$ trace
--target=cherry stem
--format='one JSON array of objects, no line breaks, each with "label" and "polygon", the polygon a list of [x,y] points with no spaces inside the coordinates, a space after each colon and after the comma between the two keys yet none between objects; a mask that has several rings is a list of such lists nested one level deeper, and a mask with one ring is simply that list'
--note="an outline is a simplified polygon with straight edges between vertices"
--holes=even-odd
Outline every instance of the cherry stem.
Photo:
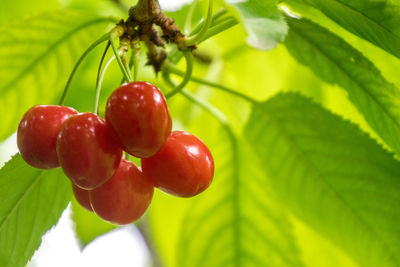
[{"label": "cherry stem", "polygon": [[[190,80],[199,84],[206,85],[206,86],[221,90],[235,96],[239,97],[248,102],[252,104],[257,104],[260,102],[252,98],[234,90],[230,88],[214,82],[208,81],[204,79],[195,76],[191,76]],[[176,66],[169,62],[168,61],[166,66],[169,72],[182,77],[186,74],[185,73],[177,68]]]},{"label": "cherry stem", "polygon": [[[185,90],[183,90],[179,93],[182,95],[190,101],[198,106],[207,112],[217,120],[222,126],[228,135],[233,148],[237,153],[237,143],[235,135],[230,125],[229,126],[229,122],[224,113],[223,113],[218,109],[214,106],[207,102],[199,98],[193,94]],[[170,86],[173,87],[175,86],[173,82],[170,77],[170,73],[168,71],[164,71],[163,74],[164,81]]]},{"label": "cherry stem", "polygon": [[209,0],[209,6],[207,16],[205,21],[201,29],[197,34],[186,39],[185,44],[188,47],[192,46],[196,44],[202,40],[202,39],[206,34],[211,24],[213,16],[212,15],[213,4],[213,0]]},{"label": "cherry stem", "polygon": [[102,65],[104,61],[106,55],[110,46],[110,42],[108,41],[104,51],[101,58],[97,73],[96,82],[96,87],[97,87],[99,79],[100,73],[101,73]]},{"label": "cherry stem", "polygon": [[132,78],[129,73],[121,59],[112,34],[108,36],[115,56],[117,60],[118,64],[125,79],[126,80],[129,82],[133,81],[132,80]]},{"label": "cherry stem", "polygon": [[59,101],[59,105],[63,105],[68,91],[73,78],[78,68],[83,61],[90,52],[99,45],[104,42],[110,39],[110,33],[107,33],[101,37],[88,47],[78,60],[73,69],[66,84],[61,97]]},{"label": "cherry stem", "polygon": [[[221,9],[215,13],[212,18],[212,21],[210,27],[212,27],[219,23],[222,19],[220,18],[222,17],[229,12],[226,11],[228,10],[222,9]],[[202,21],[189,33],[189,37],[190,36],[197,34],[202,28],[205,22],[203,21]]]},{"label": "cherry stem", "polygon": [[[127,69],[131,72],[132,68],[134,68],[133,82],[138,80],[138,62],[137,53],[136,55],[135,51],[132,51],[129,62]],[[126,81],[125,77],[123,77],[120,83],[121,84],[122,84]]]},{"label": "cherry stem", "polygon": [[[200,106],[204,107],[215,117],[224,125],[228,125],[228,121],[224,114],[216,108],[207,102],[196,97],[191,93],[186,90],[184,90],[180,91],[180,95],[181,94],[191,101],[194,102]],[[172,80],[168,71],[164,71],[166,72],[163,72],[163,78],[167,85],[171,87],[175,87],[175,83]]]},{"label": "cherry stem", "polygon": [[199,42],[200,43],[212,37],[213,36],[218,34],[238,24],[238,21],[233,17],[227,17],[226,19],[222,20],[217,24],[209,29]]},{"label": "cherry stem", "polygon": [[96,92],[94,108],[94,113],[99,114],[99,103],[101,90],[103,79],[108,68],[112,62],[114,59],[115,61],[115,56],[113,55],[105,65],[100,74],[97,80],[96,85]]},{"label": "cherry stem", "polygon": [[186,72],[183,77],[183,79],[181,83],[175,87],[175,89],[165,95],[166,98],[169,98],[180,92],[187,84],[190,80],[193,70],[193,56],[190,50],[186,50],[182,52],[186,60]]},{"label": "cherry stem", "polygon": [[139,70],[139,60],[138,51],[132,51],[131,60],[133,61],[131,61],[133,65],[134,69],[134,71],[133,80],[136,81],[138,80]]}]

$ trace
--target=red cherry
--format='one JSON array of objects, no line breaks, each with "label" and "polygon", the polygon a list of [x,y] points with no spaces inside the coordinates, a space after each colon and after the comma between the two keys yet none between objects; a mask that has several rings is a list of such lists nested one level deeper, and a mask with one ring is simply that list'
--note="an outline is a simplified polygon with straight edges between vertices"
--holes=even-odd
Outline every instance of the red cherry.
[{"label": "red cherry", "polygon": [[192,197],[204,191],[211,183],[214,173],[214,164],[212,156],[209,150],[203,142],[192,134],[182,131],[174,131],[169,137],[161,150],[156,154],[149,158],[141,160],[142,168],[144,174],[152,183],[156,187],[170,194],[182,197]]},{"label": "red cherry", "polygon": [[83,189],[90,190],[99,186],[112,177],[118,167],[122,155],[122,151],[103,119],[96,115],[91,113],[81,113],[68,118],[64,123],[57,138],[57,154],[62,168],[65,173],[73,183]]},{"label": "red cherry", "polygon": [[29,164],[34,167],[45,169],[50,169],[59,167],[59,163],[56,152],[56,144],[57,136],[64,121],[69,117],[77,113],[73,108],[62,106],[41,105],[37,105],[28,110],[23,117],[18,127],[17,136],[17,144],[22,157]]},{"label": "red cherry", "polygon": [[115,90],[109,97],[106,108],[106,120],[112,127],[115,131],[119,139],[124,150],[135,157],[144,158],[154,155],[164,144],[170,133],[172,124],[171,119],[165,99],[161,91],[155,86],[146,82],[131,82],[123,85]]},{"label": "red cherry", "polygon": [[136,165],[129,161],[122,160],[117,171],[111,179],[101,186],[89,192],[89,194],[92,207],[98,216],[107,221],[117,224],[126,224],[131,223],[141,217],[146,210],[150,203],[153,195],[154,189],[144,176],[142,172]]},{"label": "red cherry", "polygon": [[77,186],[73,184],[72,185],[73,193],[75,197],[75,198],[82,207],[91,212],[93,212],[93,210],[90,204],[89,195],[89,191],[84,189],[82,189]]}]

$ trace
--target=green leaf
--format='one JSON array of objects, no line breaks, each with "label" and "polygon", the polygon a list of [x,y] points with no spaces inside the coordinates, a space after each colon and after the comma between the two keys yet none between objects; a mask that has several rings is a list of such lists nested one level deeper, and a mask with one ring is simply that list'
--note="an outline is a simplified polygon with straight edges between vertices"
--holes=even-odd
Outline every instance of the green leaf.
[{"label": "green leaf", "polygon": [[228,0],[226,2],[234,7],[237,11],[240,18],[243,22],[248,35],[247,41],[249,45],[259,49],[265,50],[274,48],[278,43],[283,42],[284,38],[287,33],[287,26],[283,17],[277,7],[278,0],[269,1],[257,0],[246,0],[244,1]]},{"label": "green leaf", "polygon": [[266,184],[265,174],[260,170],[255,157],[248,148],[245,143],[236,137],[228,126],[222,126],[209,123],[207,129],[208,142],[205,143],[211,148],[215,162],[215,174],[213,183],[209,189],[193,199],[182,219],[179,236],[176,258],[176,266],[302,266],[293,235],[291,231],[291,225],[283,212],[270,197],[270,191]]},{"label": "green leaf", "polygon": [[3,116],[0,122],[0,142],[16,130],[17,125],[24,112],[34,104],[54,104],[61,92],[76,60],[86,47],[104,32],[106,26],[112,20],[108,18],[94,18],[85,14],[66,12],[53,12],[25,20],[0,28],[0,112]]},{"label": "green leaf", "polygon": [[213,154],[215,161],[215,177],[212,187],[197,197],[184,217],[177,249],[177,266],[298,266],[302,266],[291,230],[291,225],[282,211],[270,197],[269,188],[266,183],[267,179],[257,164],[256,159],[248,149],[245,143],[240,141],[231,133],[227,135],[223,133],[224,129],[217,127],[219,146],[213,146]]},{"label": "green leaf", "polygon": [[343,40],[329,31],[306,19],[299,19],[288,18],[288,22],[290,30],[285,43],[291,54],[301,63],[311,68],[316,75],[328,82],[333,84],[337,84],[346,90],[350,99],[364,116],[366,120],[370,125],[394,151],[400,155],[400,116],[400,111],[399,107],[400,99],[400,91],[392,84],[386,81],[374,64]]},{"label": "green leaf", "polygon": [[82,207],[80,205],[74,198],[71,205],[72,213],[72,218],[75,223],[75,231],[78,239],[84,247],[91,242],[97,237],[110,231],[116,228],[117,226],[107,222],[98,217],[95,213],[88,211]]},{"label": "green leaf", "polygon": [[400,186],[400,163],[394,159],[394,155],[386,151],[357,127],[324,109],[306,98],[296,94],[281,94],[255,107],[245,130],[245,135],[262,162],[265,171],[269,176],[271,185],[278,197],[300,218],[338,245],[362,266],[400,266]]},{"label": "green leaf", "polygon": [[0,13],[0,23],[3,24],[9,22],[13,22],[19,19],[28,17],[38,13],[52,10],[56,9],[59,5],[58,0],[39,0],[35,1],[25,0],[16,0],[12,1],[3,1],[1,6]]},{"label": "green leaf", "polygon": [[41,243],[41,238],[52,226],[56,224],[64,209],[66,208],[71,197],[71,188],[69,180],[66,178],[60,169],[50,170],[42,170],[31,167],[25,163],[19,154],[11,159],[0,171],[0,248],[0,266],[5,267],[15,267],[24,266]]},{"label": "green leaf", "polygon": [[350,1],[342,0],[305,0],[310,4],[321,11],[327,16],[347,30],[360,37],[378,46],[399,58],[400,58],[400,2],[396,0],[354,0]]}]

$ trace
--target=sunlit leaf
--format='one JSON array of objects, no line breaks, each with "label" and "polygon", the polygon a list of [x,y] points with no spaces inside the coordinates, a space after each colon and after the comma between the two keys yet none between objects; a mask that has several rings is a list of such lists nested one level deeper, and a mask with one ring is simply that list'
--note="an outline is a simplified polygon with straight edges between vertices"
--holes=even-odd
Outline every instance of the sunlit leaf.
[{"label": "sunlit leaf", "polygon": [[60,169],[50,170],[42,170],[31,167],[24,162],[20,155],[16,155],[0,171],[0,251],[0,266],[5,267],[17,267],[24,266],[41,243],[41,238],[52,226],[56,224],[63,210],[66,208],[71,196],[71,189],[69,180],[66,178]]},{"label": "sunlit leaf", "polygon": [[327,16],[343,27],[347,30],[368,41],[380,47],[399,58],[400,58],[400,2],[393,0],[353,0],[349,1],[343,0],[307,0],[305,1],[321,11]]},{"label": "sunlit leaf", "polygon": [[57,102],[56,97],[60,96],[62,90],[76,60],[87,46],[104,33],[106,25],[110,24],[111,18],[95,18],[86,14],[66,12],[53,12],[14,23],[0,28],[0,112],[2,116],[0,123],[0,140],[4,139],[15,131],[19,120],[27,109],[34,104],[53,104]]},{"label": "sunlit leaf", "polygon": [[287,26],[283,17],[277,7],[278,1],[274,0],[273,1],[251,0],[238,1],[234,0],[227,0],[226,2],[230,4],[236,8],[247,32],[248,33],[247,42],[252,46],[259,49],[265,50],[274,48],[277,44],[283,41],[287,31]]},{"label": "sunlit leaf", "polygon": [[281,94],[255,107],[246,129],[247,138],[263,163],[264,171],[270,176],[269,180],[275,192],[280,198],[296,215],[337,244],[362,266],[398,266],[400,262],[400,183],[400,163],[380,146],[357,127],[324,109],[306,98],[296,94]]},{"label": "sunlit leaf", "polygon": [[290,30],[285,43],[292,55],[301,63],[312,69],[316,75],[328,82],[334,84],[338,84],[346,90],[350,99],[364,116],[366,120],[371,126],[394,151],[400,154],[400,115],[400,90],[386,80],[385,80],[377,68],[367,58],[336,35],[308,20],[288,18],[288,22],[290,26]]}]

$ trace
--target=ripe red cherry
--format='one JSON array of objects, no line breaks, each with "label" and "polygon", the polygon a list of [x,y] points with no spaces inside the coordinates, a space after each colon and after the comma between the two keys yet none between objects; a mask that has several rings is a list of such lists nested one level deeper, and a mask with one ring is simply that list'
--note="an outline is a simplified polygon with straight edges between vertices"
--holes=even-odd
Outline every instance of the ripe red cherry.
[{"label": "ripe red cherry", "polygon": [[122,155],[122,151],[119,146],[112,133],[106,125],[103,119],[96,115],[91,113],[81,113],[68,118],[64,123],[57,138],[57,153],[62,169],[74,184],[84,189],[89,190],[96,188],[111,178],[117,169]]},{"label": "ripe red cherry", "polygon": [[169,137],[161,150],[152,157],[141,160],[142,168],[144,174],[152,183],[156,187],[170,194],[182,197],[192,197],[204,191],[211,183],[214,173],[214,163],[211,153],[203,142],[192,134],[182,131],[174,131]]},{"label": "ripe red cherry", "polygon": [[121,225],[131,223],[141,217],[149,205],[153,196],[154,188],[144,176],[141,170],[136,165],[129,161],[122,160],[117,171],[111,179],[101,186],[89,192],[89,194],[92,207],[98,216],[107,221]]},{"label": "ripe red cherry", "polygon": [[90,204],[89,195],[89,191],[84,189],[82,189],[77,186],[73,184],[72,185],[73,193],[75,197],[75,198],[80,205],[87,210],[92,212],[93,210]]},{"label": "ripe red cherry", "polygon": [[18,127],[17,136],[17,144],[22,157],[29,164],[34,167],[45,169],[50,169],[59,167],[59,163],[56,152],[56,144],[57,136],[64,121],[69,117],[77,113],[74,109],[63,106],[41,105],[37,105],[28,110],[23,117]]},{"label": "ripe red cherry", "polygon": [[113,92],[110,96],[107,103],[105,116],[107,123],[111,125],[119,139],[124,150],[135,157],[144,158],[154,155],[163,145],[170,133],[172,124],[171,119],[165,99],[161,91],[155,86],[146,82],[133,82],[124,84]]}]

